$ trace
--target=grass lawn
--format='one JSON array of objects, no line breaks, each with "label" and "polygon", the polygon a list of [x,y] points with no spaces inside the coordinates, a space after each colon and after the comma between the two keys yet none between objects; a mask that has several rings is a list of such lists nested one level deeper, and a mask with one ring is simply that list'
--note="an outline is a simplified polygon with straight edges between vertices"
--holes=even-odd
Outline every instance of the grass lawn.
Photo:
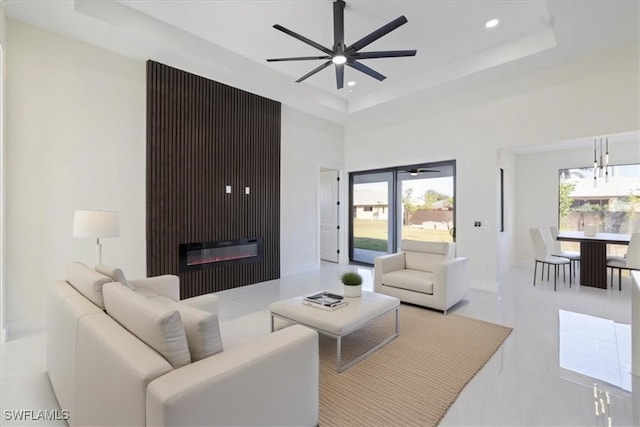
[{"label": "grass lawn", "polygon": [[388,252],[387,241],[382,239],[377,239],[362,237],[354,237],[354,248],[371,250],[385,253]]},{"label": "grass lawn", "polygon": [[[384,220],[376,220],[354,219],[354,248],[365,249],[383,252],[387,252],[388,230],[388,222]],[[402,238],[423,241],[452,241],[448,231],[423,229],[418,227],[403,226],[402,231]]]}]

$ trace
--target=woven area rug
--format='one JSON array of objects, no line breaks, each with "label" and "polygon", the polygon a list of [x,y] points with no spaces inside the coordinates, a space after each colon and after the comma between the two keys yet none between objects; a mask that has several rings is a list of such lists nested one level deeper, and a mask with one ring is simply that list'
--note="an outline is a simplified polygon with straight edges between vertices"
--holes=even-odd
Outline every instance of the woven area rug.
[{"label": "woven area rug", "polygon": [[[400,336],[366,358],[339,374],[336,371],[336,340],[320,335],[320,426],[436,426],[464,387],[487,362],[511,332],[511,328],[455,315],[447,315],[403,304],[400,309]],[[391,334],[394,324],[394,315],[389,315],[343,339],[343,364],[370,348]]]}]

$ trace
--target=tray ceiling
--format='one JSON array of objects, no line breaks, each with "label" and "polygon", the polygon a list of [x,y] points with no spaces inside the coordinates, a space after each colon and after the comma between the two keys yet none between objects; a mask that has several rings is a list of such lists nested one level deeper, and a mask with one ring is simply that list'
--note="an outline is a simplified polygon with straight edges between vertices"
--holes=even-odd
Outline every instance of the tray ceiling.
[{"label": "tray ceiling", "polygon": [[[405,15],[409,22],[362,50],[418,49],[416,57],[363,60],[366,65],[387,76],[382,82],[346,67],[345,82],[354,81],[355,86],[337,90],[333,66],[300,83],[294,81],[321,63],[317,61],[267,63],[265,58],[316,55],[319,51],[272,28],[276,23],[329,47],[333,45],[332,0],[246,1],[159,0],[93,1],[29,1],[5,0],[3,4],[9,17],[52,30],[133,58],[156,60],[284,103],[327,119],[343,123],[362,114],[375,111],[386,104],[399,105],[423,94],[462,90],[467,85],[550,66],[608,48],[639,43],[639,2],[631,1],[363,1],[345,1],[345,42],[351,43],[401,15]],[[484,27],[489,19],[500,19],[499,25],[491,30]]]}]

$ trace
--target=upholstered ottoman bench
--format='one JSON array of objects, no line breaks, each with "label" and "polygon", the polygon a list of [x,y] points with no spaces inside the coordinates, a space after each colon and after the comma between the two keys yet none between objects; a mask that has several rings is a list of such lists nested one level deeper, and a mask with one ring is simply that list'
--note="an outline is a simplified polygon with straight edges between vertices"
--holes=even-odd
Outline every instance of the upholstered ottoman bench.
[{"label": "upholstered ottoman bench", "polygon": [[[316,330],[320,333],[336,338],[337,342],[336,356],[337,360],[337,371],[341,372],[380,348],[399,335],[398,312],[400,302],[398,298],[371,292],[363,291],[361,297],[355,298],[347,298],[348,304],[332,311],[324,310],[304,304],[304,295],[272,303],[269,307],[271,314],[271,331],[274,331],[274,319],[278,318],[300,324]],[[393,334],[362,355],[342,366],[342,338],[347,335],[371,323],[395,310],[395,330]]]}]

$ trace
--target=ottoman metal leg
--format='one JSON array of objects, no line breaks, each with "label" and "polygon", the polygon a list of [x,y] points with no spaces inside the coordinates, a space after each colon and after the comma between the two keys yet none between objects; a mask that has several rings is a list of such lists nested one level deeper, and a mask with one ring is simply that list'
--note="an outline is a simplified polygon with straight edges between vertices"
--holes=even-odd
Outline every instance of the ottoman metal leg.
[{"label": "ottoman metal leg", "polygon": [[345,365],[345,367],[341,367],[341,341],[342,337],[338,335],[337,340],[337,348],[336,353],[337,365],[337,372],[341,372],[347,368]]},{"label": "ottoman metal leg", "polygon": [[[392,340],[399,336],[399,307],[395,307],[395,332],[390,336],[365,353],[344,365],[345,366],[341,366],[341,351],[342,347],[341,342],[342,336],[336,336],[337,342],[336,356],[337,360],[337,365],[336,369],[338,373],[339,373],[345,370],[374,352]],[[385,315],[382,315],[377,318],[368,323],[371,323]]]}]

